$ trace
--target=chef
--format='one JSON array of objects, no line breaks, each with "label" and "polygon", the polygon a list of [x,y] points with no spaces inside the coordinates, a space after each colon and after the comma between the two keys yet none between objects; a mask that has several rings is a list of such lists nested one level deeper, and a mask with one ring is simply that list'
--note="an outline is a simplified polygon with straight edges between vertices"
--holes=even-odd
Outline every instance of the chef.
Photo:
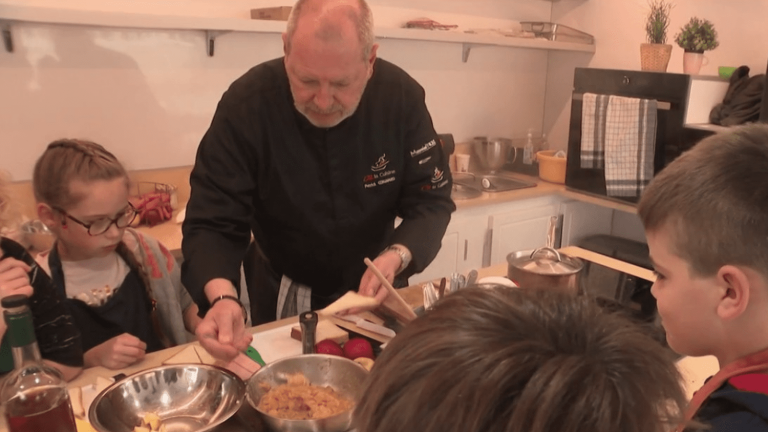
[{"label": "chef", "polygon": [[[253,325],[325,307],[350,289],[383,301],[387,292],[362,260],[371,256],[376,267],[396,286],[405,286],[408,276],[423,270],[436,255],[455,204],[450,197],[451,179],[447,158],[441,147],[425,104],[424,89],[399,67],[376,57],[371,11],[364,0],[299,0],[293,8],[283,40],[285,56],[255,66],[233,83],[220,100],[211,125],[201,141],[191,179],[191,194],[183,227],[183,282],[205,315],[196,333],[201,342],[215,357],[230,359],[249,344],[250,337],[244,330],[245,311],[237,296],[241,261],[246,268]],[[403,220],[395,228],[396,216]]]}]

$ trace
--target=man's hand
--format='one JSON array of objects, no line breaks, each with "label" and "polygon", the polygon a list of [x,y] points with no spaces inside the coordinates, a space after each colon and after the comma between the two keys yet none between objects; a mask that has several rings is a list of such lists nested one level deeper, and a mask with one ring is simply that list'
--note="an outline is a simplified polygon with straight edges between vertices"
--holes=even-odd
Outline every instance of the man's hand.
[{"label": "man's hand", "polygon": [[[202,321],[198,324],[195,333],[201,345],[217,359],[225,361],[232,361],[237,355],[248,347],[252,339],[251,335],[245,331],[244,317],[241,307],[237,302],[227,299],[222,299],[215,304],[206,314]],[[215,279],[208,282],[205,288],[206,295],[210,301],[222,295],[237,295],[231,283],[223,279]]]},{"label": "man's hand", "polygon": [[[387,296],[389,292],[381,283],[372,270],[368,268],[363,275],[361,281],[359,288],[358,293],[365,296],[374,297],[380,305]],[[395,251],[386,251],[372,261],[375,266],[386,278],[391,284],[394,280],[397,271],[401,265],[401,258]],[[348,311],[351,313],[357,313],[361,309],[355,309]]]},{"label": "man's hand", "polygon": [[103,343],[92,348],[85,353],[84,358],[85,367],[102,366],[111,369],[121,369],[134,364],[141,360],[145,357],[147,345],[138,338],[128,333],[125,333],[112,338]]}]

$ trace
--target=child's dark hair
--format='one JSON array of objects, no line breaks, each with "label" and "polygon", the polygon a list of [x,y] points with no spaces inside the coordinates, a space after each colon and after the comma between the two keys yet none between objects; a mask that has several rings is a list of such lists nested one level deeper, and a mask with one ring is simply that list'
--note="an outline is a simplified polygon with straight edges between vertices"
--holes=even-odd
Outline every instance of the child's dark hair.
[{"label": "child's dark hair", "polygon": [[355,413],[355,427],[361,432],[417,431],[422,432],[584,432],[658,432],[672,430],[680,421],[686,402],[673,354],[651,338],[646,331],[622,315],[605,312],[592,299],[547,291],[500,288],[494,289],[466,288],[445,298],[430,311],[410,324],[390,342],[376,362]]},{"label": "child's dark hair", "polygon": [[70,190],[70,184],[74,179],[86,182],[97,180],[110,180],[124,177],[128,188],[128,176],[126,170],[116,157],[102,146],[90,141],[75,139],[60,139],[49,144],[44,152],[36,162],[33,174],[33,185],[35,197],[37,201],[57,208],[66,209],[77,204],[83,197],[73,195]]}]

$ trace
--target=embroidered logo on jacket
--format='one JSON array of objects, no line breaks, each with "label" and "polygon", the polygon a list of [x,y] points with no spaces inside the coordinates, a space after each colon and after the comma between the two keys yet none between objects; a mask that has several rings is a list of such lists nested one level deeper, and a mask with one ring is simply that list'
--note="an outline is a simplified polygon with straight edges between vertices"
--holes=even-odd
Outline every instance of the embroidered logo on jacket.
[{"label": "embroidered logo on jacket", "polygon": [[421,147],[417,149],[413,150],[410,151],[410,155],[412,158],[422,154],[434,147],[437,145],[436,140],[433,139]]},{"label": "embroidered logo on jacket", "polygon": [[377,172],[385,169],[389,162],[386,158],[386,154],[383,154],[376,162],[371,168],[374,172]]},{"label": "embroidered logo on jacket", "polygon": [[375,164],[371,166],[372,173],[363,177],[364,189],[372,188],[384,184],[394,182],[396,178],[395,175],[396,171],[392,169],[386,170],[387,165],[391,162],[386,158],[386,154],[384,154],[380,157],[379,157]]},{"label": "embroidered logo on jacket", "polygon": [[435,167],[432,179],[431,180],[432,183],[438,183],[442,181],[444,176],[444,172],[438,168],[436,167]]},{"label": "embroidered logo on jacket", "polygon": [[448,184],[448,180],[446,179],[443,171],[436,167],[435,168],[433,174],[430,180],[432,184],[426,184],[421,186],[421,190],[427,191],[429,190],[438,189],[443,187]]}]

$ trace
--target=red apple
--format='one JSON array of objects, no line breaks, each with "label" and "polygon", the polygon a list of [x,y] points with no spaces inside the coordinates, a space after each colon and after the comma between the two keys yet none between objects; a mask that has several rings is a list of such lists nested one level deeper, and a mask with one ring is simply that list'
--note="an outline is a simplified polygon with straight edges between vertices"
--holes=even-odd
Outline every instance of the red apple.
[{"label": "red apple", "polygon": [[369,341],[363,338],[352,338],[345,343],[343,347],[343,355],[349,359],[353,360],[362,357],[373,359],[373,349]]},{"label": "red apple", "polygon": [[315,352],[318,354],[328,354],[340,356],[344,357],[344,352],[339,344],[334,341],[330,339],[326,339],[319,342],[315,345]]}]

